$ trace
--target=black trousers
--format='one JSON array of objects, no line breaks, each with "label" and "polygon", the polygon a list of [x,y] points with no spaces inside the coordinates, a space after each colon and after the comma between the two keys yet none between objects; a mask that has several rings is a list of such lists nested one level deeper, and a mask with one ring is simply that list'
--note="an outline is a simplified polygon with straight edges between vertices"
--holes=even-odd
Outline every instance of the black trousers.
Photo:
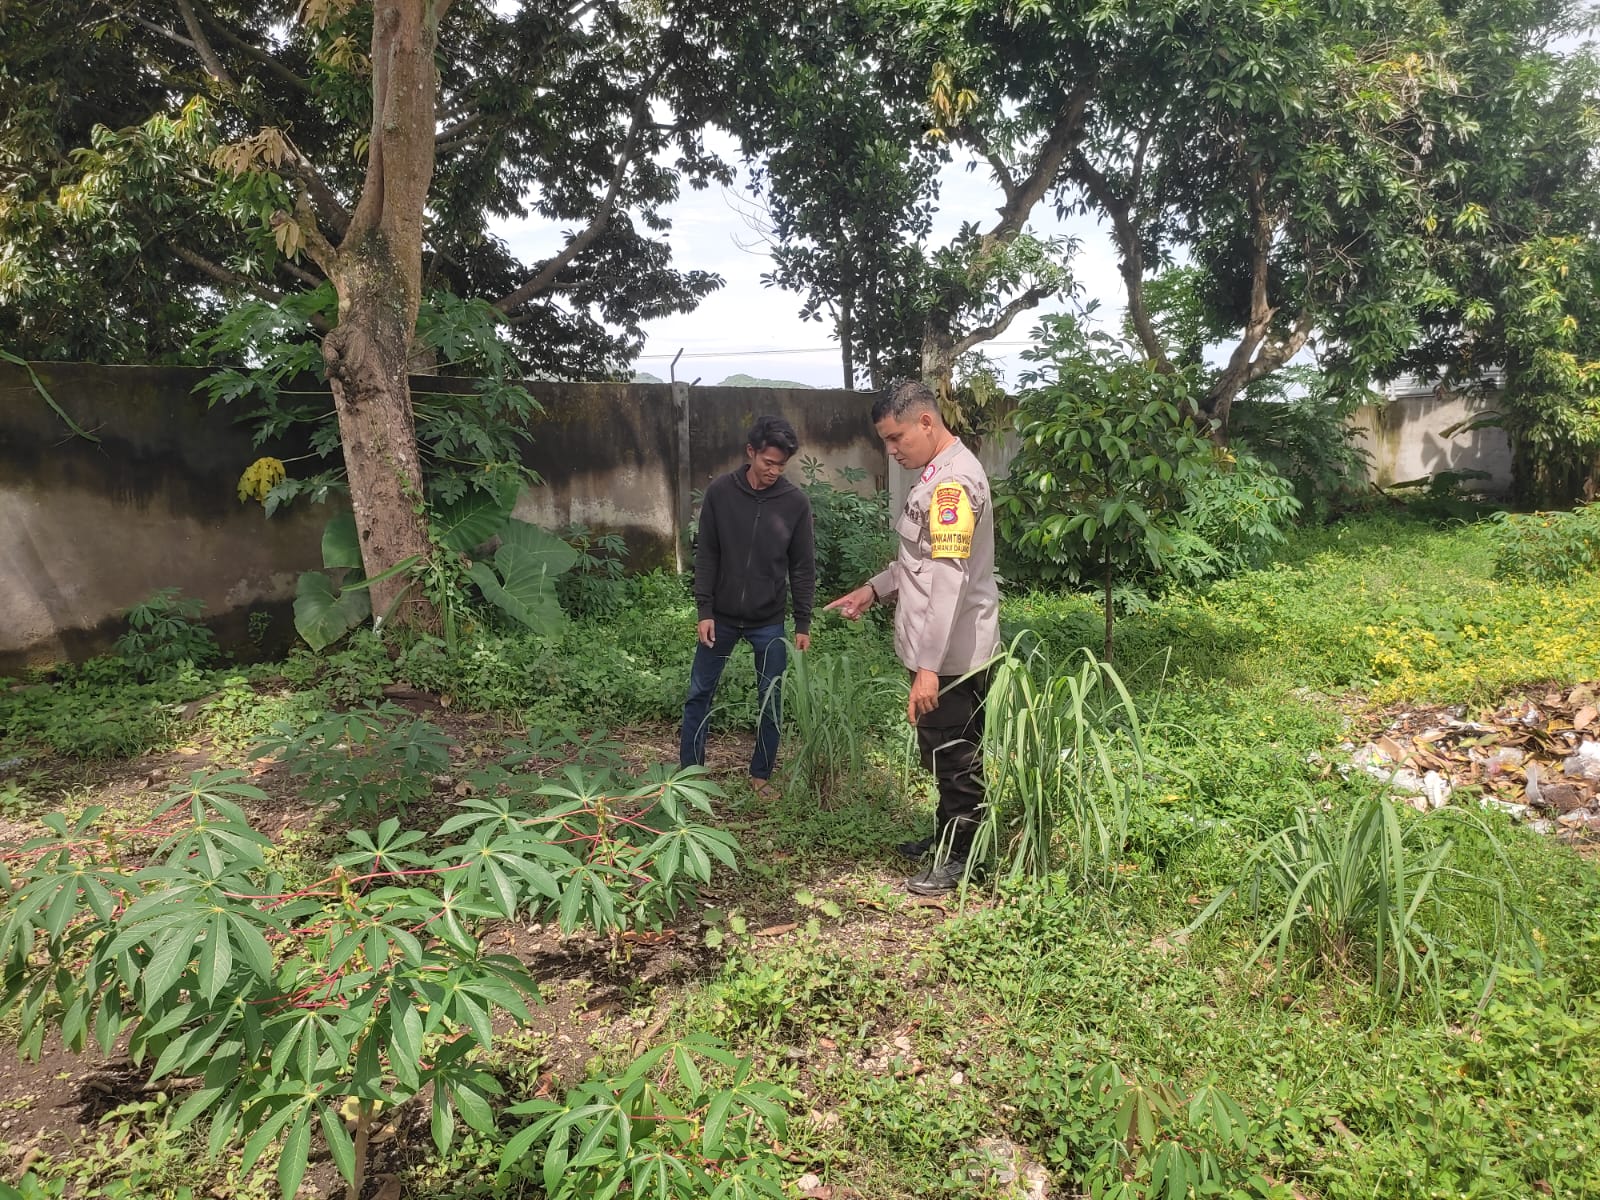
[{"label": "black trousers", "polygon": [[936,778],[939,798],[936,831],[940,844],[948,843],[952,857],[966,858],[982,816],[984,793],[981,742],[984,718],[983,707],[989,687],[989,673],[985,669],[966,678],[941,675],[939,704],[917,722],[917,734],[922,763]]}]

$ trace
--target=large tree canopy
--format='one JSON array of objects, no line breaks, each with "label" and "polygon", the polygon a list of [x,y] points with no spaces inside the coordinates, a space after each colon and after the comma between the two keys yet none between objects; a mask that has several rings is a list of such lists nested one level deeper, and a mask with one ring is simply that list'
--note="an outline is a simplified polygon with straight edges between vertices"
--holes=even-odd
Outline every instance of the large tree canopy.
[{"label": "large tree canopy", "polygon": [[[230,298],[275,296],[318,283],[325,271],[305,251],[306,219],[337,241],[356,214],[373,130],[373,5],[352,0],[135,0],[59,5],[0,0],[0,247],[0,342],[28,356],[143,361],[177,358]],[[574,376],[619,370],[641,343],[643,321],[690,308],[721,280],[672,263],[662,210],[684,184],[729,176],[701,142],[702,130],[726,91],[718,51],[740,6],[577,0],[560,6],[458,0],[438,26],[438,101],[431,134],[436,162],[424,214],[422,288],[491,301],[504,315],[527,364],[544,374]],[[507,217],[545,228],[543,257],[524,262],[491,228]]]},{"label": "large tree canopy", "polygon": [[[946,142],[979,162],[994,187],[992,208],[964,213],[960,234],[902,275],[903,303],[918,313],[922,374],[949,392],[958,359],[1070,284],[1070,246],[1038,237],[1041,212],[1088,215],[1108,230],[1119,257],[1128,318],[1139,352],[1165,372],[1220,344],[1221,360],[1189,407],[1192,418],[1225,434],[1234,399],[1313,345],[1328,365],[1364,381],[1419,363],[1511,363],[1534,355],[1518,338],[1549,350],[1569,307],[1584,305],[1592,287],[1564,286],[1562,311],[1530,320],[1526,296],[1545,297],[1541,274],[1575,280],[1592,257],[1596,224],[1594,77],[1588,59],[1549,50],[1582,16],[1573,0],[1448,4],[1427,0],[1284,4],[1271,0],[1159,0],[1132,6],[1107,0],[973,0],[849,0],[871,47],[854,58],[854,82],[836,89],[888,116],[916,82],[924,103],[922,124],[902,136]],[[1184,267],[1197,340],[1175,346],[1164,335],[1153,284],[1174,267]],[[836,139],[851,126],[808,122],[777,129],[773,160],[804,147],[838,170],[851,161]],[[819,208],[812,179],[771,174],[770,185],[797,206]],[[892,188],[861,193],[861,203],[903,208],[930,199],[926,186],[914,202]],[[1582,354],[1540,356],[1545,375],[1583,376]],[[1569,391],[1559,408],[1569,434],[1580,425]],[[876,225],[910,237],[913,227],[883,214]],[[817,235],[800,227],[789,232],[798,246]]]}]

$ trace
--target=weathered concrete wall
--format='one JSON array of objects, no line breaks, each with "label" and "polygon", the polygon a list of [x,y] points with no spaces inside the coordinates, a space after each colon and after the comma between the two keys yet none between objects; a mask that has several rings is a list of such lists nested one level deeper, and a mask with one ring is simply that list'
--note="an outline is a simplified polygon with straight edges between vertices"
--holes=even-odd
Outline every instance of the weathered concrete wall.
[{"label": "weathered concrete wall", "polygon": [[99,442],[75,437],[19,368],[0,369],[0,656],[0,674],[30,663],[81,659],[103,650],[125,629],[120,614],[158,589],[173,585],[202,600],[220,635],[241,641],[249,610],[267,609],[283,627],[299,570],[320,565],[320,531],[328,515],[309,506],[267,521],[258,504],[241,505],[235,488],[240,472],[260,453],[288,454],[281,446],[256,450],[231,413],[208,409],[191,391],[198,373],[169,367],[109,368],[69,364],[38,364],[36,370],[55,401]]},{"label": "weathered concrete wall", "polygon": [[[330,513],[321,506],[300,505],[266,520],[259,505],[237,501],[239,472],[262,453],[291,458],[302,446],[253,446],[250,430],[225,409],[209,411],[192,390],[204,372],[179,368],[38,364],[36,368],[55,401],[100,442],[74,437],[20,368],[0,367],[0,676],[29,665],[84,658],[106,649],[123,630],[122,613],[159,588],[173,586],[200,599],[224,643],[241,644],[251,610],[273,614],[273,633],[285,635],[297,574],[320,566],[320,532]],[[534,382],[528,386],[546,410],[534,425],[526,462],[547,482],[520,498],[516,515],[552,528],[575,522],[626,536],[633,566],[681,565],[692,491],[742,459],[745,432],[758,414],[778,412],[796,424],[804,454],[820,458],[831,481],[836,468],[854,466],[867,472],[866,486],[883,484],[887,462],[867,419],[868,397],[850,392]],[[416,388],[449,391],[458,381],[418,378]]]},{"label": "weathered concrete wall", "polygon": [[[1445,471],[1483,471],[1488,478],[1466,481],[1466,489],[1492,496],[1509,495],[1513,484],[1511,447],[1505,430],[1495,427],[1468,430],[1464,428],[1494,409],[1493,397],[1401,389],[1384,404],[1361,408],[1353,419],[1358,441],[1371,455],[1368,477],[1380,487],[1421,479]],[[1446,435],[1453,428],[1461,431]]]}]

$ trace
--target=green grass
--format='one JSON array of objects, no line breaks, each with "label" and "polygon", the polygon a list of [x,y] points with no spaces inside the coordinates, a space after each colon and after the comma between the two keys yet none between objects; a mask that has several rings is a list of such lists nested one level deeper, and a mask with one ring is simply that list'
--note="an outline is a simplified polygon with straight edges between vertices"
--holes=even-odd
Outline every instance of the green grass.
[{"label": "green grass", "polygon": [[[1114,837],[1087,876],[1072,852],[1072,799],[1041,789],[1056,830],[1055,861],[1078,868],[976,894],[950,920],[904,906],[889,847],[927,822],[931,783],[911,762],[888,631],[819,621],[811,677],[796,681],[790,738],[803,726],[823,747],[780,753],[806,776],[769,801],[734,788],[716,813],[744,850],[742,873],[720,880],[715,905],[680,936],[721,941],[689,978],[624,981],[630,1006],[673,1014],[661,1037],[710,1032],[757,1063],[757,1076],[795,1092],[786,1147],[791,1167],[878,1199],[995,1195],[977,1143],[1005,1135],[1046,1164],[1060,1193],[1153,1197],[1158,1170],[1205,1172],[1229,1195],[1290,1197],[1600,1197],[1600,948],[1600,880],[1590,862],[1495,815],[1449,823],[1450,859],[1430,881],[1426,954],[1402,921],[1376,958],[1369,921],[1331,953],[1296,930],[1281,959],[1270,935],[1292,914],[1293,869],[1264,872],[1261,905],[1231,902],[1189,936],[1182,933],[1283,829],[1350,830],[1379,785],[1332,769],[1353,726],[1389,704],[1490,704],[1521,684],[1600,678],[1600,598],[1591,579],[1539,586],[1495,581],[1496,526],[1429,523],[1400,513],[1299,532],[1272,566],[1200,589],[1168,593],[1118,618],[1118,669],[1143,737],[1140,764],[1109,763],[1120,790]],[[394,660],[364,641],[324,658],[136,686],[87,671],[66,684],[0,694],[4,755],[24,757],[13,783],[29,814],[54,804],[50,780],[29,773],[50,754],[131,755],[203,733],[228,754],[256,736],[267,714],[299,721],[376,696],[394,679],[450,694],[454,707],[496,712],[511,730],[675,722],[693,651],[693,607],[676,580],[635,584],[619,618],[579,622],[553,642],[480,630],[453,655],[426,643]],[[1035,630],[1045,659],[1067,665],[1100,640],[1097,598],[1035,594],[1006,600],[1006,633]],[[426,1151],[407,1184],[439,1198],[491,1195],[497,1142],[475,1137],[444,1157]],[[1413,883],[1447,828],[1402,809],[1376,843]],[[719,691],[718,726],[747,736],[757,717],[750,655],[739,654]],[[596,1072],[622,1071],[633,1054],[629,1038],[594,1042]],[[1427,988],[1393,988],[1396,930]],[[79,1158],[62,1177],[110,1178],[115,1164]],[[508,1101],[526,1096],[535,1072],[507,1072]],[[1372,878],[1354,872],[1346,900],[1365,904]],[[751,931],[783,919],[800,927],[776,938]],[[1524,922],[1521,935],[1499,906],[1503,896]]]}]

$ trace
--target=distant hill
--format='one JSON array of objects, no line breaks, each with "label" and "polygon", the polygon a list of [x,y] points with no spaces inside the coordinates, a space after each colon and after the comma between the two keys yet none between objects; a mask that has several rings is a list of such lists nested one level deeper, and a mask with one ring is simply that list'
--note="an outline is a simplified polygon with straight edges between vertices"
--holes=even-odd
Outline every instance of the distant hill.
[{"label": "distant hill", "polygon": [[729,376],[714,386],[753,388],[770,388],[814,390],[814,386],[794,381],[760,378],[741,373]]},{"label": "distant hill", "polygon": [[649,384],[657,384],[667,382],[652,373],[636,371],[633,375],[632,380],[633,383]]}]

